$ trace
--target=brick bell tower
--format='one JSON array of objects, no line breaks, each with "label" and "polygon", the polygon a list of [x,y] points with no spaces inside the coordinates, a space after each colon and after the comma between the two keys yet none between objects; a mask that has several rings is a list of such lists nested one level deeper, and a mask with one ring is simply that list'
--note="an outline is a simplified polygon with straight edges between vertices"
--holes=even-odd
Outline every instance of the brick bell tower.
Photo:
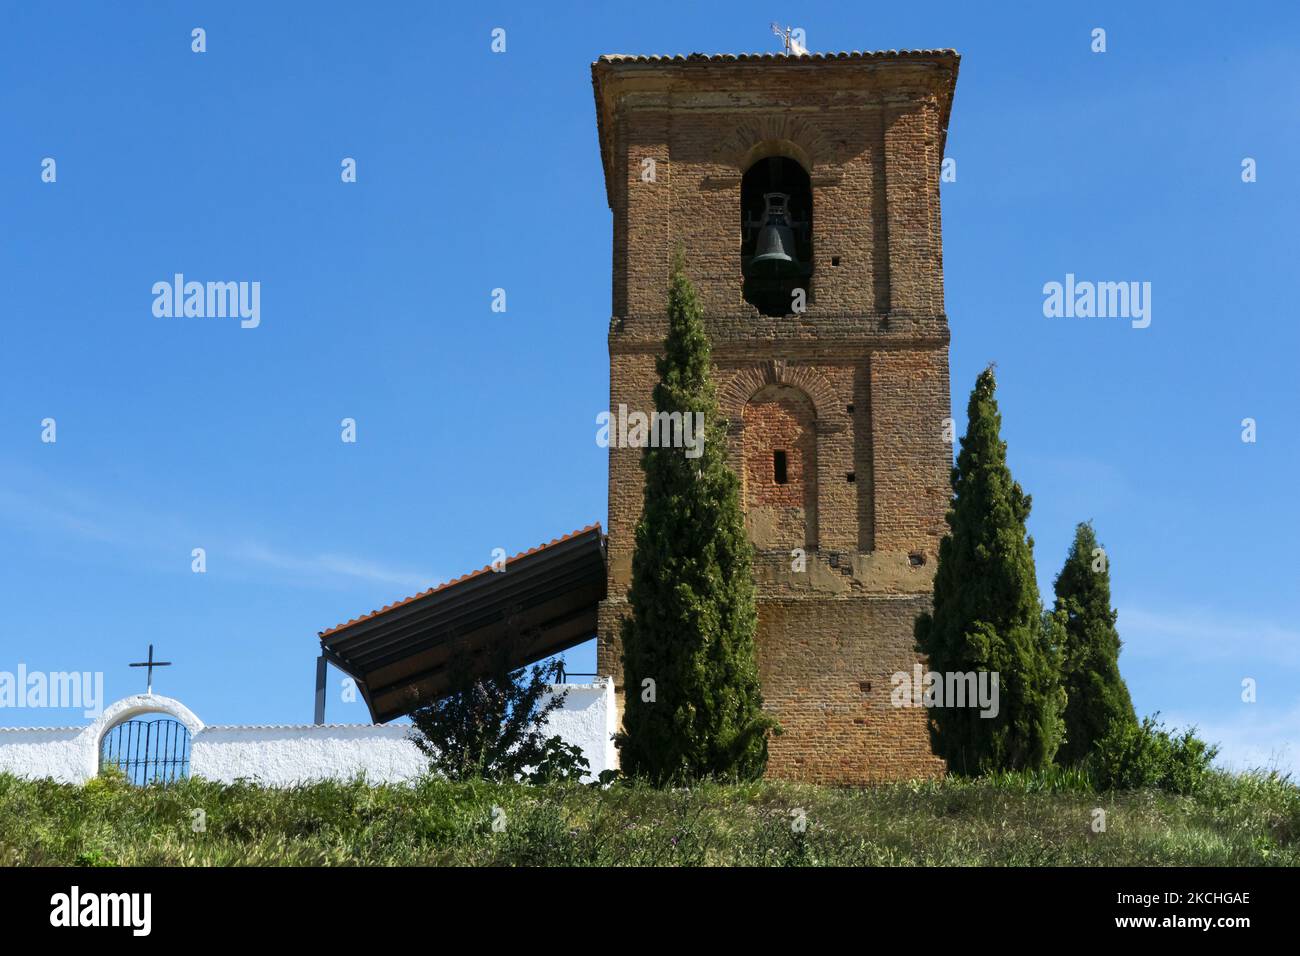
[{"label": "brick bell tower", "polygon": [[[613,224],[613,314],[609,332],[610,408],[651,411],[656,359],[666,333],[666,293],[672,250],[681,243],[705,313],[732,465],[740,477],[747,525],[754,544],[759,616],[758,655],[765,703],[786,731],[771,741],[769,776],[827,783],[858,783],[938,774],[943,763],[931,754],[923,710],[891,706],[891,675],[917,664],[912,622],[927,607],[949,493],[949,330],[943,299],[939,174],[960,56],[946,50],[806,55],[602,56],[592,67],[601,151]],[[640,449],[609,448],[608,597],[601,606],[597,664],[623,690],[619,622],[626,612],[636,525],[643,495]]]}]

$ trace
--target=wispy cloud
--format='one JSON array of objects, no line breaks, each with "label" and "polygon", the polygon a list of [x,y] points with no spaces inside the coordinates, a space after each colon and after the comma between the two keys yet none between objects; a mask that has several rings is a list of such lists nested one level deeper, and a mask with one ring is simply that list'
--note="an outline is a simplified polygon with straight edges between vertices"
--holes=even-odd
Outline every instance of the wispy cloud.
[{"label": "wispy cloud", "polygon": [[284,547],[233,535],[218,536],[192,531],[185,520],[130,503],[107,503],[80,492],[58,490],[44,484],[38,492],[0,488],[0,522],[24,528],[39,536],[73,537],[92,541],[121,553],[132,552],[140,564],[155,568],[183,560],[186,567],[193,542],[200,542],[207,550],[210,573],[223,566],[238,573],[265,575],[266,571],[277,572],[290,586],[317,587],[353,583],[379,584],[409,592],[424,589],[441,579],[428,572],[394,567],[362,557],[336,552],[295,553]]},{"label": "wispy cloud", "polygon": [[112,530],[85,516],[51,501],[0,487],[0,519],[34,529],[54,529],[81,537],[103,542],[113,543],[122,540]]},{"label": "wispy cloud", "polygon": [[1180,728],[1196,724],[1198,737],[1222,747],[1216,763],[1224,768],[1236,771],[1260,769],[1287,772],[1300,780],[1300,703],[1287,710],[1264,709],[1258,704],[1242,704],[1236,715],[1226,718],[1220,717],[1206,723],[1178,714],[1160,715],[1167,726]]},{"label": "wispy cloud", "polygon": [[1296,685],[1290,678],[1300,666],[1300,631],[1265,620],[1240,617],[1193,606],[1169,612],[1121,605],[1118,624],[1126,647],[1120,664],[1131,655],[1167,676],[1184,671],[1189,665],[1216,674],[1231,672],[1234,685],[1239,676],[1262,675],[1254,669],[1263,666],[1271,679],[1267,698],[1262,692],[1257,704],[1238,701],[1235,689],[1227,709],[1206,702],[1199,718],[1184,703],[1182,708],[1162,712],[1161,720],[1171,727],[1197,726],[1199,736],[1222,747],[1217,763],[1231,770],[1276,769],[1300,777],[1300,700],[1284,691]]},{"label": "wispy cloud", "polygon": [[424,589],[436,582],[432,575],[412,570],[397,569],[374,562],[345,555],[326,553],[305,556],[286,553],[258,543],[245,543],[236,546],[231,553],[237,560],[317,580],[324,575],[385,584],[414,591]]},{"label": "wispy cloud", "polygon": [[1300,666],[1300,631],[1267,621],[1238,618],[1205,609],[1189,608],[1177,611],[1158,611],[1132,606],[1120,606],[1118,623],[1127,653],[1143,657],[1167,657],[1172,654],[1181,660],[1212,661],[1239,659],[1245,654],[1269,660],[1281,666]]}]

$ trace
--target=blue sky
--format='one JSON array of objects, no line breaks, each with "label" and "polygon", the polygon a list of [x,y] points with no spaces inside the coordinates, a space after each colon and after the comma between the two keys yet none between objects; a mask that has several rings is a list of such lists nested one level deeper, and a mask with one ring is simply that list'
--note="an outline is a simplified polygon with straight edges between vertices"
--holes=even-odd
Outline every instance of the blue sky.
[{"label": "blue sky", "polygon": [[[1300,141],[1295,6],[1182,4],[1165,14],[1128,4],[1026,5],[999,15],[969,5],[753,4],[407,5],[380,15],[364,4],[8,4],[0,44],[0,274],[6,299],[0,358],[0,669],[104,671],[108,700],[144,689],[136,661],[151,641],[174,664],[155,683],[211,723],[310,721],[317,631],[513,552],[606,517],[606,453],[594,443],[594,417],[607,401],[610,238],[588,68],[597,54],[776,51],[770,19],[802,26],[812,51],[953,47],[964,55],[947,146],[958,180],[943,186],[946,292],[958,430],[975,375],[995,359],[1011,467],[1035,503],[1030,522],[1045,596],[1079,520],[1092,518],[1108,551],[1125,649],[1120,662],[1139,710],[1200,725],[1234,763],[1300,767],[1300,589],[1296,589],[1300,423],[1294,289]],[[154,318],[151,286],[180,272],[193,279],[261,282],[261,326],[249,330],[230,319]],[[1152,323],[1043,317],[1043,283],[1078,278],[1152,283]],[[0,712],[4,724],[78,724],[79,710]],[[366,720],[363,705],[341,703],[332,672],[329,719]],[[591,646],[570,654],[571,670],[594,670]],[[357,159],[358,183],[340,183],[342,158]],[[207,53],[191,53],[191,28],[207,30]],[[357,420],[357,443],[339,441],[342,418]],[[207,574],[190,572],[194,547],[207,550]],[[1257,160],[1258,182],[1241,182],[1242,158]],[[41,182],[42,158],[57,160],[57,183]],[[1258,681],[1258,702],[1240,701],[1244,677]],[[1106,29],[1107,52],[1090,52],[1092,28]],[[506,53],[490,52],[492,28],[506,29]],[[489,309],[495,287],[507,289],[507,313]],[[44,418],[57,420],[57,443],[41,443]],[[1257,442],[1240,440],[1244,417],[1257,420]]]}]

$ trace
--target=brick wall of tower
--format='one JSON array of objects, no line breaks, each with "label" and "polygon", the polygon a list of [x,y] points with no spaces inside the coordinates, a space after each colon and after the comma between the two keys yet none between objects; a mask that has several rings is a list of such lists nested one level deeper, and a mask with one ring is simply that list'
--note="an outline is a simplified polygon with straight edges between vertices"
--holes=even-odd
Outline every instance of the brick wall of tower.
[{"label": "brick wall of tower", "polygon": [[[759,664],[766,704],[787,731],[772,741],[769,776],[845,784],[930,775],[943,771],[930,752],[923,712],[889,705],[890,675],[916,663],[911,624],[928,603],[947,499],[951,448],[943,439],[949,404],[947,319],[943,312],[938,173],[954,63],[902,60],[868,64],[665,64],[653,67],[597,65],[597,97],[602,114],[614,232],[613,318],[610,328],[610,406],[651,412],[656,358],[666,331],[664,309],[671,252],[680,243],[705,313],[732,465],[747,483],[746,501],[768,516],[749,515],[759,589]],[[784,318],[763,317],[743,299],[739,257],[741,176],[755,158],[775,153],[797,159],[810,174],[814,205],[814,278],[806,314]],[[601,609],[597,667],[623,685],[618,621],[626,614],[634,531],[644,494],[638,449],[609,448],[609,595]],[[770,488],[773,442],[789,445],[792,484]],[[791,550],[806,550],[806,569],[793,570]]]},{"label": "brick wall of tower", "polygon": [[910,631],[915,616],[929,604],[923,596],[891,598],[863,597],[834,600],[766,599],[760,602],[759,666],[766,708],[777,717],[786,733],[770,739],[768,776],[822,783],[868,783],[936,774],[942,771],[942,762],[931,754],[924,710],[891,706],[891,674],[910,671],[917,658],[899,636]]}]

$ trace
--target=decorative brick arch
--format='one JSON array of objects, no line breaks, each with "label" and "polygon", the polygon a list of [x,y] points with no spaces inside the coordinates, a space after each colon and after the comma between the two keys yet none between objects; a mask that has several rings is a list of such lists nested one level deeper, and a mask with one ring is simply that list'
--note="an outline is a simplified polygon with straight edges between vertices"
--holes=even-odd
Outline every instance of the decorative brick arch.
[{"label": "decorative brick arch", "polygon": [[815,164],[825,164],[832,152],[832,145],[821,132],[801,118],[783,114],[744,119],[718,146],[718,161],[743,173],[758,160],[772,155],[783,155],[795,160],[811,175]]},{"label": "decorative brick arch", "polygon": [[812,402],[818,422],[836,418],[841,413],[831,384],[816,369],[800,365],[788,365],[784,360],[769,360],[737,371],[720,389],[719,398],[722,414],[730,423],[740,423],[745,406],[756,393],[769,385],[784,384],[797,388],[804,392]]}]

